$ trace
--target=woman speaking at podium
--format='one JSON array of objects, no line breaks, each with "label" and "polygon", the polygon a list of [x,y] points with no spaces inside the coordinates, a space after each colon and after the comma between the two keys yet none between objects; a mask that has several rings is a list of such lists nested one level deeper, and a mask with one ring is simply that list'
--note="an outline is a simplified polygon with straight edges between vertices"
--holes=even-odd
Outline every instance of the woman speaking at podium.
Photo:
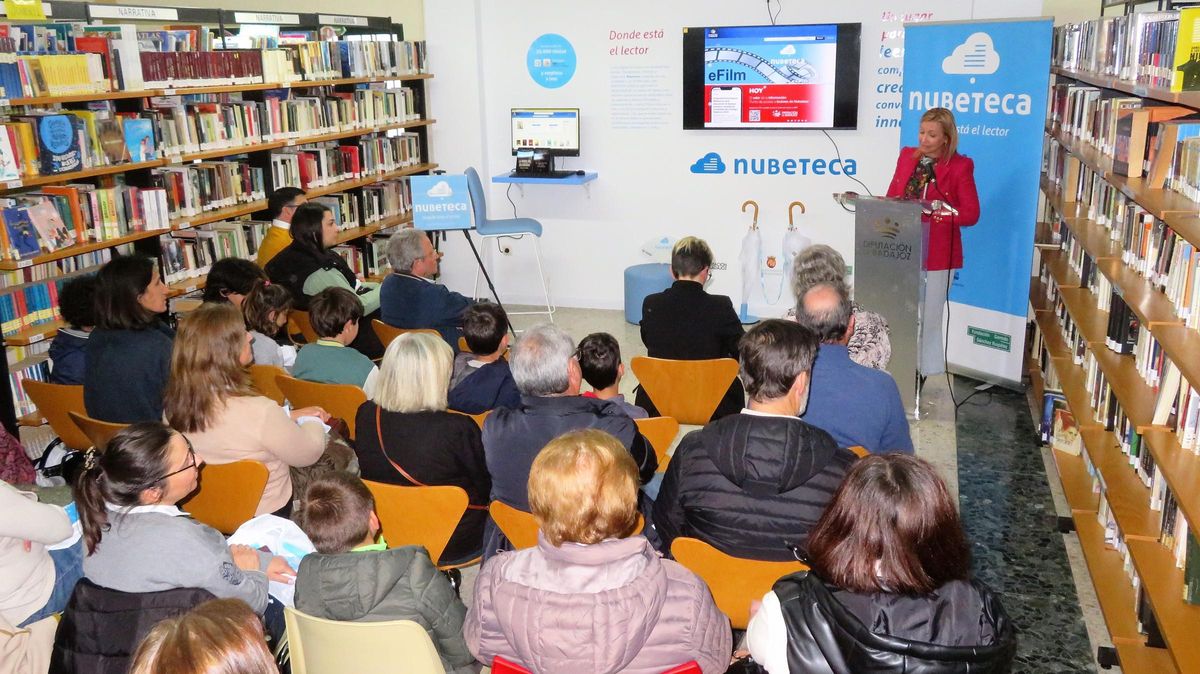
[{"label": "woman speaking at podium", "polygon": [[973,174],[974,165],[970,158],[957,153],[958,135],[953,114],[947,108],[933,108],[923,114],[919,127],[918,146],[901,148],[896,168],[887,193],[887,197],[911,200],[940,201],[943,205],[922,218],[929,226],[929,236],[923,266],[925,280],[922,313],[922,330],[918,370],[921,382],[925,377],[942,373],[945,365],[942,324],[952,270],[962,268],[963,258],[960,228],[976,224],[979,217],[979,204]]}]

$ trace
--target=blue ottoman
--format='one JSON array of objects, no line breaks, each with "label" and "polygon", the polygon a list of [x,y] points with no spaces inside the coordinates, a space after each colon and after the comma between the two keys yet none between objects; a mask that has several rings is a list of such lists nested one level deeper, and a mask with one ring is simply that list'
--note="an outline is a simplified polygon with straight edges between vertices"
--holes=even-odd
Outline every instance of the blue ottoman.
[{"label": "blue ottoman", "polygon": [[674,283],[669,264],[661,263],[648,263],[629,267],[624,270],[624,298],[625,320],[629,323],[637,325],[641,322],[643,301],[648,295],[664,291]]}]

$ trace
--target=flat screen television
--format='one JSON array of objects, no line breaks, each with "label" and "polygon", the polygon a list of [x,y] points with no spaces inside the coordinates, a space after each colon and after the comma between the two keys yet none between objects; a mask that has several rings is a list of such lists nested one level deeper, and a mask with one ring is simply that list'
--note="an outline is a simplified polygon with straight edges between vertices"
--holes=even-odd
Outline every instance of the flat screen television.
[{"label": "flat screen television", "polygon": [[777,25],[684,28],[683,42],[683,129],[857,129],[861,32],[860,23]]}]

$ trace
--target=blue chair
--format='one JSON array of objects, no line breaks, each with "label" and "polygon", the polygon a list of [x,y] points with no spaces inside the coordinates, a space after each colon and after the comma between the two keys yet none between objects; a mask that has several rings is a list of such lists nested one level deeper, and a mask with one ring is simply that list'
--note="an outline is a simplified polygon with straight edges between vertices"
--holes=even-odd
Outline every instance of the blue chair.
[{"label": "blue chair", "polygon": [[[483,239],[506,237],[520,239],[527,235],[532,235],[534,243],[534,250],[545,298],[546,311],[507,312],[511,315],[546,314],[552,322],[556,308],[552,305],[540,251],[540,238],[543,229],[541,223],[532,218],[488,219],[485,192],[479,175],[473,167],[468,167],[465,172],[472,205],[476,233]],[[480,273],[477,269],[474,296],[478,298],[478,290]]]}]

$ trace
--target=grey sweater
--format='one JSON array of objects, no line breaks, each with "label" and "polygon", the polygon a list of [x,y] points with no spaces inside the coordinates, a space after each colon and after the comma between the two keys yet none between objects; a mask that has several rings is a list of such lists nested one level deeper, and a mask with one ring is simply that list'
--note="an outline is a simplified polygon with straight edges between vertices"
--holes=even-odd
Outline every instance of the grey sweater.
[{"label": "grey sweater", "polygon": [[83,559],[83,574],[97,585],[114,590],[133,593],[153,592],[177,588],[199,588],[207,590],[217,597],[242,599],[260,614],[265,610],[268,599],[268,579],[264,571],[271,555],[260,554],[260,571],[243,571],[235,565],[223,535],[215,529],[195,521],[172,506],[141,506],[128,510],[109,510],[110,523],[94,553]]}]

